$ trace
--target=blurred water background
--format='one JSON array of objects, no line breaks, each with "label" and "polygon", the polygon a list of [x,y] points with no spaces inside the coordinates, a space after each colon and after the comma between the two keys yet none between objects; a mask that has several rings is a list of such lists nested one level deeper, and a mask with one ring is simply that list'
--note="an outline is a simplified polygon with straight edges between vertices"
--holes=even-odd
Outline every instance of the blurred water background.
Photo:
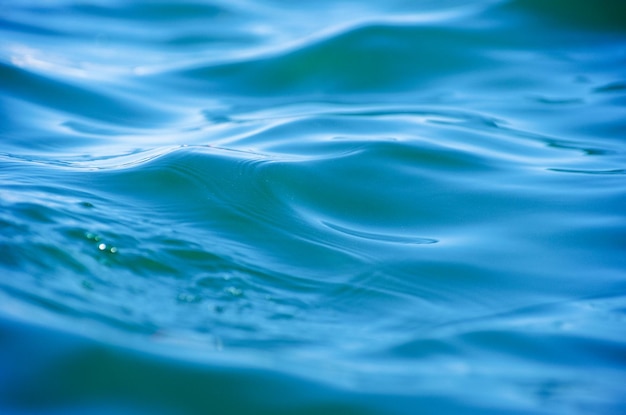
[{"label": "blurred water background", "polygon": [[621,414],[626,408],[626,5],[622,0],[394,0],[293,2],[277,0],[24,0],[0,0],[0,408],[2,414]]}]

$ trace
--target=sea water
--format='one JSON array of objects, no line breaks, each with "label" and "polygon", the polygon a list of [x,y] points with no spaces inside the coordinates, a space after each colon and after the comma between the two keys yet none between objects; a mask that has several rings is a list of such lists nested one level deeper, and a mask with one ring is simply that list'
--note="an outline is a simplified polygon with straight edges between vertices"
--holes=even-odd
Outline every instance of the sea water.
[{"label": "sea water", "polygon": [[626,5],[622,0],[414,0],[354,1],[206,0],[2,0],[0,8],[0,414],[623,414],[626,408]]}]

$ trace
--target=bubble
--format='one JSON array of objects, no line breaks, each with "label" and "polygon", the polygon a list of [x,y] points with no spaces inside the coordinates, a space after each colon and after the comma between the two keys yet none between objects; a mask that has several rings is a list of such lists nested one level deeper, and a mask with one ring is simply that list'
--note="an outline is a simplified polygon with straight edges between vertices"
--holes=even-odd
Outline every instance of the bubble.
[{"label": "bubble", "polygon": [[89,232],[86,232],[85,235],[86,238],[93,241],[97,242],[101,240],[101,238],[97,235],[93,233]]},{"label": "bubble", "polygon": [[105,249],[107,248],[106,244],[102,243],[98,245],[98,249],[101,251],[107,250]]}]

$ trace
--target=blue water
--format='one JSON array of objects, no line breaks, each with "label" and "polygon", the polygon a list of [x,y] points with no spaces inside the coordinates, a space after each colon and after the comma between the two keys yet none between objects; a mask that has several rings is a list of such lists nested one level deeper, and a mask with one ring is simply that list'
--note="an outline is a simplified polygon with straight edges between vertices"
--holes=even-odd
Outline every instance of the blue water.
[{"label": "blue water", "polygon": [[620,0],[421,0],[287,2],[278,0],[12,1],[0,3],[0,414],[626,414],[626,3]]}]

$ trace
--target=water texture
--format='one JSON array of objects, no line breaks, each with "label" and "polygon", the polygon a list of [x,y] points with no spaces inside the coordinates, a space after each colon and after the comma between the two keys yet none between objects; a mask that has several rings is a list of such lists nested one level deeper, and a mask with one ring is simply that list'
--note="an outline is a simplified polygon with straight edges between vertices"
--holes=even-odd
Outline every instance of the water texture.
[{"label": "water texture", "polygon": [[0,414],[624,414],[626,410],[626,2],[619,0],[342,1],[294,2],[274,0],[6,1],[0,5]]}]

